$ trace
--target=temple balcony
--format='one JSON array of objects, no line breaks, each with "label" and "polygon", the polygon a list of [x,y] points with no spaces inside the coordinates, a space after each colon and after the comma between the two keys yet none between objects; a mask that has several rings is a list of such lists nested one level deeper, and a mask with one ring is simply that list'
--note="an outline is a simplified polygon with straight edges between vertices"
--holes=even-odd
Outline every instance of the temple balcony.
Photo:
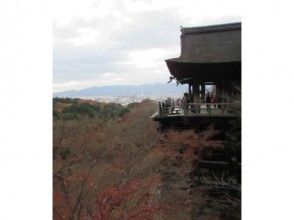
[{"label": "temple balcony", "polygon": [[186,107],[180,105],[168,106],[163,106],[162,103],[159,103],[159,109],[156,113],[151,116],[155,121],[169,121],[182,119],[197,118],[236,118],[241,117],[241,102],[235,102],[229,103],[188,103]]}]

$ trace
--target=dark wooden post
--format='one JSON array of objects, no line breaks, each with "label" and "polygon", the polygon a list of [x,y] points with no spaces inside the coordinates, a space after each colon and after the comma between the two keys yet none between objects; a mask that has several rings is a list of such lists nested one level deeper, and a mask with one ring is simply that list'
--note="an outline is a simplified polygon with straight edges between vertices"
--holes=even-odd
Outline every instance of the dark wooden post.
[{"label": "dark wooden post", "polygon": [[[222,103],[227,103],[227,97],[228,99],[226,92],[226,85],[224,80],[221,81],[222,87]],[[223,111],[225,113],[227,113],[227,106],[228,108],[227,104],[224,104]]]},{"label": "dark wooden post", "polygon": [[202,82],[201,87],[201,95],[202,101],[203,99],[205,103],[205,82]]},{"label": "dark wooden post", "polygon": [[191,90],[192,85],[190,84],[189,83],[188,92],[190,98],[192,93]]},{"label": "dark wooden post", "polygon": [[194,82],[193,85],[193,103],[194,103],[198,104],[194,107],[194,109],[198,115],[200,112],[200,95],[199,84],[200,86],[199,82]]}]

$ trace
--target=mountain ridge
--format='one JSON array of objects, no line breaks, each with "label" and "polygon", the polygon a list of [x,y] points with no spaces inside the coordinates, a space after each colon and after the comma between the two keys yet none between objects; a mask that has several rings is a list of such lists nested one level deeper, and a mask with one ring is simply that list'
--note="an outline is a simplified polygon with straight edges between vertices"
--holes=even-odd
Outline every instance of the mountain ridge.
[{"label": "mountain ridge", "polygon": [[71,98],[88,97],[111,96],[143,96],[165,95],[174,94],[183,94],[186,90],[186,86],[182,85],[176,86],[176,84],[158,83],[152,83],[154,84],[131,85],[114,85],[94,87],[91,87],[79,90],[69,90],[58,92],[53,93],[53,97],[67,97]]}]

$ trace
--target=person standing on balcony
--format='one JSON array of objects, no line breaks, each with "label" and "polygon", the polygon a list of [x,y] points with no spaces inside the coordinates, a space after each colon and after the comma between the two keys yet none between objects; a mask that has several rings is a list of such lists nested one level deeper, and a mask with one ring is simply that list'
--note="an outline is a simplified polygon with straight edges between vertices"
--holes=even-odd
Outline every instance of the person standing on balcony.
[{"label": "person standing on balcony", "polygon": [[172,114],[172,110],[173,112],[172,108],[171,104],[172,106],[172,101],[170,97],[169,96],[166,100],[166,107],[168,107],[168,110],[169,114]]},{"label": "person standing on balcony", "polygon": [[171,99],[171,114],[175,113],[174,112],[175,107],[175,103],[174,99]]},{"label": "person standing on balcony", "polygon": [[179,97],[176,101],[176,107],[181,107],[181,101]]},{"label": "person standing on balcony", "polygon": [[186,114],[187,114],[188,106],[188,101],[189,97],[188,93],[184,93],[184,95],[182,99],[182,103],[183,113]]},{"label": "person standing on balcony", "polygon": [[209,93],[208,93],[206,97],[206,105],[208,110],[210,108],[210,104],[207,103],[211,103],[211,97]]},{"label": "person standing on balcony", "polygon": [[216,108],[216,103],[215,105],[216,101],[216,97],[217,96],[213,95],[211,97],[211,102],[214,103],[214,108]]}]

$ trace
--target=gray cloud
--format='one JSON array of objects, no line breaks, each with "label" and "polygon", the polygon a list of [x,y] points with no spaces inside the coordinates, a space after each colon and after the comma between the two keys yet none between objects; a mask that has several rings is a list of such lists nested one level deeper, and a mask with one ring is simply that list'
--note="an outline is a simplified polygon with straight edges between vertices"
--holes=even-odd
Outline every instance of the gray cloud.
[{"label": "gray cloud", "polygon": [[[177,56],[180,48],[180,25],[185,26],[191,25],[190,20],[181,14],[177,8],[168,7],[155,10],[129,11],[123,1],[116,1],[109,12],[102,16],[98,15],[90,17],[75,16],[66,24],[59,24],[57,19],[54,23],[53,71],[54,73],[54,84],[59,85],[67,82],[76,81],[91,81],[96,82],[98,86],[100,81],[104,84],[112,84],[113,80],[125,77],[120,83],[142,83],[166,79],[169,74],[165,64],[164,59]],[[143,58],[142,62],[148,62],[150,58],[154,65],[139,66],[137,62],[141,63],[139,54],[142,53]],[[91,7],[100,7],[103,1],[96,1]],[[58,86],[58,90],[68,89],[73,87]],[[151,57],[144,59],[145,52],[149,56],[152,49]],[[138,55],[138,59],[131,56],[135,51]],[[205,19],[197,22],[199,23],[205,23]],[[152,1],[145,0],[147,3]],[[83,87],[82,83],[78,86]],[[132,0],[138,2],[141,0]],[[212,23],[212,20],[206,20]],[[154,60],[151,58],[154,54]]]}]

